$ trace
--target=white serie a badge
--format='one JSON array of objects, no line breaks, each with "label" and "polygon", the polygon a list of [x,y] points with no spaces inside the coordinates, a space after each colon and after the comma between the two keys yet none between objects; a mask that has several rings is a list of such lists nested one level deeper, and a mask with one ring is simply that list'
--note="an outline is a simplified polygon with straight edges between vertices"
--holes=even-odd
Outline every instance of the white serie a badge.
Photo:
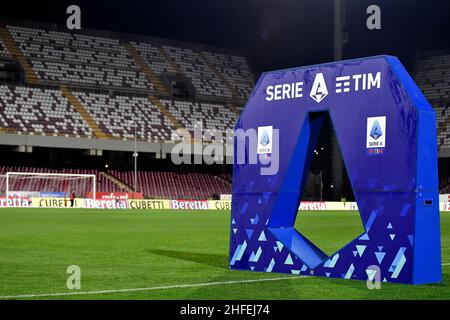
[{"label": "white serie a badge", "polygon": [[386,144],[386,116],[380,116],[378,117],[368,117],[367,120],[366,149],[376,148],[385,148]]},{"label": "white serie a badge", "polygon": [[272,137],[273,127],[271,126],[264,126],[262,127],[258,127],[258,133],[257,154],[268,154],[272,153],[272,141],[273,135]]}]

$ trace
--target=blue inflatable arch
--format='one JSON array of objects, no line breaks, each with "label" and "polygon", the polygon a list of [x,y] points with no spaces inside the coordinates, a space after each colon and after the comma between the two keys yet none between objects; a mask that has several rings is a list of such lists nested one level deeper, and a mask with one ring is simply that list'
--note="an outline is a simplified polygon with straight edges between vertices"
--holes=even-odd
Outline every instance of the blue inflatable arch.
[{"label": "blue inflatable arch", "polygon": [[[436,123],[434,111],[397,58],[390,56],[371,57],[263,73],[257,83],[236,125],[236,132],[255,132],[256,144],[249,139],[235,137],[235,147],[229,265],[233,269],[366,280],[378,279],[382,281],[417,284],[441,282],[441,263],[436,134]],[[294,228],[304,182],[309,169],[310,159],[325,111],[328,112],[332,121],[359,211],[365,232],[329,257]],[[268,161],[279,161],[270,174],[262,174],[262,170],[274,164]],[[240,143],[244,143],[245,156],[238,154]],[[257,162],[249,161],[256,156]]]}]

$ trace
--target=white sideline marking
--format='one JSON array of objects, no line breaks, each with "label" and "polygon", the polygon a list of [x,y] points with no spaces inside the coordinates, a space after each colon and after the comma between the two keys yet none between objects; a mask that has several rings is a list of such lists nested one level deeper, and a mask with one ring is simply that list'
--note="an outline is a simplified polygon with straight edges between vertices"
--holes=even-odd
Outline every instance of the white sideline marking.
[{"label": "white sideline marking", "polygon": [[[283,277],[262,279],[240,280],[218,282],[198,283],[194,284],[176,285],[161,286],[157,287],[139,288],[120,289],[102,290],[96,291],[74,292],[51,293],[41,294],[28,294],[20,295],[0,296],[0,299],[12,299],[25,298],[46,297],[66,296],[81,295],[91,295],[95,294],[116,293],[130,292],[149,291],[170,289],[185,288],[195,287],[210,286],[218,285],[237,284],[247,283],[264,282],[306,278],[309,276],[291,276],[289,277]],[[450,261],[446,263],[442,263],[442,266],[446,266],[450,265]]]},{"label": "white sideline marking", "polygon": [[288,277],[283,277],[273,278],[259,279],[239,280],[229,281],[215,282],[199,283],[179,285],[171,285],[154,287],[142,288],[116,289],[95,291],[73,292],[50,293],[38,294],[10,295],[11,296],[0,296],[0,299],[32,298],[39,297],[51,297],[62,296],[85,295],[101,294],[110,293],[137,292],[142,291],[149,291],[170,289],[185,288],[198,287],[219,285],[238,284],[248,283],[263,282],[286,280],[293,279],[297,279],[306,278],[309,276],[292,276]]}]

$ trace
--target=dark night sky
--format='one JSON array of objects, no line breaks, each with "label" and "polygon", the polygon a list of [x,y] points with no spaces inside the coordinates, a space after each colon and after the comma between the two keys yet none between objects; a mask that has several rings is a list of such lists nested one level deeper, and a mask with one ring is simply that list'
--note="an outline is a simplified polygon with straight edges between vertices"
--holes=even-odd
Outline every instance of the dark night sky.
[{"label": "dark night sky", "polygon": [[[29,1],[13,0],[13,5],[2,4],[0,16],[5,17],[57,23],[64,24],[67,17],[65,11],[68,4],[79,4],[82,11],[82,27],[134,33],[203,43],[242,50],[247,53],[257,71],[270,70],[326,62],[333,60],[333,0],[196,0],[176,1],[172,0],[132,1],[97,0],[83,1]],[[408,69],[416,57],[416,50],[450,48],[450,0],[346,0],[346,27],[349,37],[349,41],[344,50],[344,57],[349,58],[381,54],[390,54],[398,56]],[[366,7],[371,4],[376,4],[381,7],[382,19],[382,30],[370,31],[366,28]]]}]

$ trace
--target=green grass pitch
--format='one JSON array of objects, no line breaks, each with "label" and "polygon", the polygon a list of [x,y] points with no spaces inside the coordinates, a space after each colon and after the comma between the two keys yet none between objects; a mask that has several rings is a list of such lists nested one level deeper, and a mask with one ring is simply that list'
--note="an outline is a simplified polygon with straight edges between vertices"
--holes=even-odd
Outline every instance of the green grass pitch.
[{"label": "green grass pitch", "polygon": [[[209,211],[155,211],[63,209],[0,209],[0,297],[73,292],[93,292],[107,290],[114,291],[104,293],[52,296],[31,296],[26,299],[450,299],[450,213],[441,213],[443,276],[443,284],[417,286],[389,284],[383,283],[380,290],[368,290],[364,281],[303,277],[228,270],[229,212]],[[325,251],[334,251],[343,241],[342,232],[360,232],[359,214],[352,212],[299,212],[302,231],[315,237]],[[69,265],[78,265],[81,269],[81,290],[69,290],[66,286],[67,275],[66,270]],[[142,291],[124,290],[118,293],[114,290],[146,288]],[[261,279],[284,278],[273,281],[261,281]],[[196,285],[214,282],[214,285]]]}]

